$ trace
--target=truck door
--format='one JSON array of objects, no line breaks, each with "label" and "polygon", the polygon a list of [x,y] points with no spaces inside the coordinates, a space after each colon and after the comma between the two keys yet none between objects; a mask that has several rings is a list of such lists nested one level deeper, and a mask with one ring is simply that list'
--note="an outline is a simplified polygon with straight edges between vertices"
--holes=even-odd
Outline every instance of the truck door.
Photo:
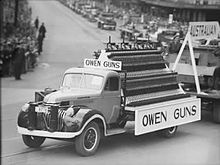
[{"label": "truck door", "polygon": [[102,111],[106,119],[106,121],[108,124],[111,123],[115,123],[118,118],[120,109],[121,96],[120,91],[120,84],[119,77],[115,76],[113,76],[108,78],[105,84],[104,89],[102,93]]}]

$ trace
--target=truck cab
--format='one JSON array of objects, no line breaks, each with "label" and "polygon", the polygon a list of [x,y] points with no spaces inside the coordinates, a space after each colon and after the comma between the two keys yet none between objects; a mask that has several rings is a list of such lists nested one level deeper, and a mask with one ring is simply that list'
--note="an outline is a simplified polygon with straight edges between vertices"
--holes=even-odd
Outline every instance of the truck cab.
[{"label": "truck cab", "polygon": [[[65,72],[61,89],[64,92],[56,91],[62,95],[57,95],[57,99],[61,98],[69,92],[71,93],[71,97],[67,97],[60,102],[65,101],[70,102],[69,105],[83,105],[100,111],[103,115],[106,120],[106,124],[115,123],[119,113],[120,107],[120,97],[121,97],[120,93],[121,83],[120,78],[117,72],[110,70],[105,70],[85,68],[71,68]],[[51,95],[56,95],[56,92],[50,94],[46,96],[44,100],[51,97]]]}]

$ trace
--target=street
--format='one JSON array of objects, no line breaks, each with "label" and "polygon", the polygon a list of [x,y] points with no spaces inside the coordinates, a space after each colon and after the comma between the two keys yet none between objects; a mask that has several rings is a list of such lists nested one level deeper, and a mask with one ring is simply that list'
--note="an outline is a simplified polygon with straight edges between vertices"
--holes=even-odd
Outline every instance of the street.
[{"label": "street", "polygon": [[47,87],[58,88],[63,74],[67,68],[81,66],[84,58],[92,58],[93,52],[104,48],[109,36],[111,36],[113,42],[120,41],[119,31],[110,31],[98,29],[96,23],[91,23],[75,13],[57,1],[45,1],[31,0],[30,4],[32,8],[32,15],[34,20],[38,15],[40,23],[44,22],[47,29],[46,36],[43,47],[43,52],[40,56],[38,67],[33,72],[29,72],[21,76],[22,80],[16,82],[13,77],[2,78],[1,87],[1,99],[2,149],[1,161],[3,165],[49,165],[47,164],[58,165],[63,164],[67,165],[72,164],[76,165],[78,164],[82,165],[93,164],[97,165],[122,164],[133,165],[131,164],[184,165],[220,165],[220,125],[212,122],[210,113],[203,113],[201,121],[180,126],[176,135],[172,138],[168,139],[161,137],[156,133],[151,133],[135,137],[133,134],[126,134],[111,136],[103,139],[96,154],[90,157],[81,157],[77,155],[74,149],[74,143],[47,139],[40,149],[36,149],[28,148],[23,142],[20,134],[17,133],[16,126],[18,112],[23,104],[34,99],[34,92],[41,90]]}]

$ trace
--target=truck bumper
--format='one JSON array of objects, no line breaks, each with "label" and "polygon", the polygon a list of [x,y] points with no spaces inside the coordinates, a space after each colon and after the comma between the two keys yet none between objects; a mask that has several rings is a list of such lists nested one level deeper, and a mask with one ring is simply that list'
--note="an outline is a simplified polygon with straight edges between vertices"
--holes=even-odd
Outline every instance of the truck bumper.
[{"label": "truck bumper", "polygon": [[39,130],[29,130],[26,128],[21,127],[17,126],[18,133],[25,135],[36,136],[46,137],[51,138],[73,138],[77,136],[82,132],[78,131],[80,132],[51,132]]}]

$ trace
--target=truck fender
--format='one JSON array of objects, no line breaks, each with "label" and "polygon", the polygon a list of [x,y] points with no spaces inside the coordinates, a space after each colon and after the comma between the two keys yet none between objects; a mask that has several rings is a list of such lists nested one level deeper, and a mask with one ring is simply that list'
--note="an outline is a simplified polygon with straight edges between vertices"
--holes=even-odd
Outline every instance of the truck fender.
[{"label": "truck fender", "polygon": [[75,128],[74,132],[77,131],[82,132],[87,125],[92,121],[96,121],[104,132],[105,136],[106,134],[106,123],[105,119],[103,115],[100,111],[92,109],[86,108],[82,108],[73,116],[72,117],[67,114],[66,115],[64,118],[64,121],[67,127],[73,127],[73,122],[75,126],[74,130]]}]

